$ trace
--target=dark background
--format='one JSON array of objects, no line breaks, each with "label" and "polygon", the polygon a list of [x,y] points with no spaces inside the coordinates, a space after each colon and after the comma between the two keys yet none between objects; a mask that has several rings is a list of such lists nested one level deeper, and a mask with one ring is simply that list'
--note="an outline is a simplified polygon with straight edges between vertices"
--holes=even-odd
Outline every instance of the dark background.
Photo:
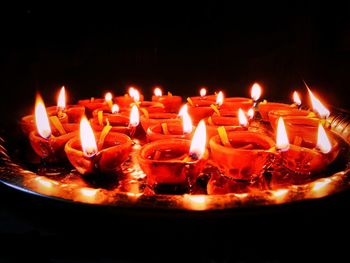
[{"label": "dark background", "polygon": [[[138,85],[146,95],[150,95],[151,87],[158,84],[173,92],[184,96],[197,94],[200,86],[205,85],[212,91],[222,89],[229,95],[248,96],[250,84],[257,81],[263,85],[265,98],[289,100],[292,90],[297,89],[306,94],[302,82],[303,78],[329,104],[348,109],[348,72],[350,68],[350,6],[342,1],[321,3],[288,1],[275,3],[248,1],[228,4],[220,1],[203,0],[199,2],[166,1],[162,3],[130,1],[111,5],[101,3],[74,5],[57,1],[39,5],[29,4],[0,8],[0,100],[0,127],[3,132],[14,128],[18,119],[32,110],[36,91],[40,91],[48,104],[54,104],[58,88],[63,84],[67,87],[71,102],[83,97],[100,96],[107,90],[123,94],[129,84]],[[0,238],[6,244],[0,248],[0,254],[11,259],[35,258],[47,262],[60,262],[66,250],[75,255],[74,259],[86,259],[111,258],[140,260],[159,256],[163,260],[185,259],[184,253],[191,252],[192,256],[205,262],[235,261],[239,258],[259,259],[263,262],[280,262],[296,255],[300,261],[301,252],[310,252],[311,256],[342,254],[343,250],[338,240],[340,236],[347,237],[347,206],[349,198],[346,194],[331,199],[283,208],[273,208],[265,212],[255,211],[238,216],[218,217],[207,219],[178,215],[171,220],[145,219],[141,215],[130,216],[110,214],[100,210],[81,209],[63,204],[52,204],[1,187]],[[130,250],[135,242],[143,247],[140,253]],[[112,244],[106,240],[112,236]]]}]

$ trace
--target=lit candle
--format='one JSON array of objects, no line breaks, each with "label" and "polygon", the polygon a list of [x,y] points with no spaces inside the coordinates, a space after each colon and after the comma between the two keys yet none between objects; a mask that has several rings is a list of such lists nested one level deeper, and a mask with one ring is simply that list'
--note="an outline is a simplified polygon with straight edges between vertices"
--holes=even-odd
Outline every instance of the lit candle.
[{"label": "lit candle", "polygon": [[262,90],[261,86],[257,83],[255,83],[252,85],[251,92],[251,97],[254,103],[253,102],[253,107],[256,107],[257,103],[261,96]]},{"label": "lit candle", "polygon": [[164,106],[165,112],[171,113],[175,113],[178,112],[181,106],[182,102],[182,97],[180,96],[175,96],[169,92],[168,93],[167,95],[163,95],[162,91],[160,87],[156,87],[154,90],[154,96],[152,96],[152,101],[162,103]]},{"label": "lit candle", "polygon": [[293,94],[293,101],[296,106],[297,104],[298,109],[301,109],[302,103],[299,95],[297,91],[294,91]]},{"label": "lit candle", "polygon": [[327,119],[329,117],[330,113],[328,109],[323,105],[319,99],[315,97],[311,90],[308,88],[307,87],[311,101],[312,107],[315,112],[323,119]]}]

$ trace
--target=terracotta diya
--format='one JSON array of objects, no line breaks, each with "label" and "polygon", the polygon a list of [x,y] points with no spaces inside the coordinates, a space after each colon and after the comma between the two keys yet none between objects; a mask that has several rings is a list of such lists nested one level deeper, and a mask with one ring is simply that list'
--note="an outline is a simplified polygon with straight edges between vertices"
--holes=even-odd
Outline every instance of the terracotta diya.
[{"label": "terracotta diya", "polygon": [[207,89],[204,87],[200,89],[200,96],[194,96],[190,97],[190,101],[195,104],[199,101],[211,101],[213,104],[214,102],[215,104],[217,95],[216,94],[208,95],[207,94]]},{"label": "terracotta diya", "polygon": [[155,102],[160,102],[163,106],[164,104],[164,111],[166,112],[173,113],[177,113],[179,110],[181,106],[182,102],[182,97],[180,96],[176,96],[172,95],[169,91],[167,95],[163,95],[162,92],[162,90],[158,87],[157,86],[154,90],[154,94],[152,97],[152,101]]},{"label": "terracotta diya", "polygon": [[144,96],[141,94],[139,92],[136,88],[132,87],[130,87],[128,91],[128,94],[126,94],[123,96],[118,96],[114,98],[115,102],[119,105],[120,108],[130,108],[131,105],[136,102],[143,101],[144,101]]}]

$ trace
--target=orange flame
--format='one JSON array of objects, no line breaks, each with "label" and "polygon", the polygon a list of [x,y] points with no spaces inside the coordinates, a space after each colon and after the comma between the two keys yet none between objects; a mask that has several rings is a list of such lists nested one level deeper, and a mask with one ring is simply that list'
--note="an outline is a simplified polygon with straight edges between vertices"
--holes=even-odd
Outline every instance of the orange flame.
[{"label": "orange flame", "polygon": [[294,91],[293,94],[293,102],[298,106],[300,106],[302,102],[301,101],[300,97],[297,91]]},{"label": "orange flame", "polygon": [[52,134],[51,130],[48,116],[46,110],[45,105],[40,95],[37,95],[36,99],[35,114],[35,121],[37,130],[40,136],[46,139],[48,139],[51,135]]},{"label": "orange flame", "polygon": [[222,91],[220,91],[217,95],[216,99],[216,103],[219,107],[220,106],[223,104],[224,100],[224,96]]},{"label": "orange flame", "polygon": [[189,152],[190,155],[196,157],[193,159],[200,159],[203,155],[205,153],[206,145],[206,129],[204,120],[201,120],[198,125],[193,136]]},{"label": "orange flame", "polygon": [[154,90],[154,95],[159,97],[162,96],[162,90],[158,87],[157,86]]},{"label": "orange flame", "polygon": [[80,126],[80,139],[83,152],[85,156],[90,157],[94,156],[98,151],[98,150],[95,137],[92,129],[89,122],[85,116],[81,119]]},{"label": "orange flame", "polygon": [[200,91],[200,96],[202,97],[206,96],[207,92],[206,88],[201,88]]},{"label": "orange flame", "polygon": [[247,113],[249,119],[253,119],[255,114],[255,112],[253,108],[250,108]]},{"label": "orange flame", "polygon": [[246,127],[248,125],[248,121],[247,118],[244,113],[242,109],[240,107],[238,111],[239,124],[244,127]]},{"label": "orange flame", "polygon": [[259,100],[260,96],[261,96],[262,90],[261,86],[257,83],[254,83],[251,89],[251,99],[252,97],[253,101],[255,101]]},{"label": "orange flame", "polygon": [[107,102],[111,102],[113,97],[111,92],[107,92],[105,95],[105,101]]},{"label": "orange flame", "polygon": [[114,104],[111,109],[111,112],[114,114],[119,112],[119,106],[116,104]]},{"label": "orange flame", "polygon": [[277,129],[276,144],[276,148],[280,150],[284,151],[289,149],[289,142],[285,126],[284,122],[282,117],[279,117],[278,122]]},{"label": "orange flame", "polygon": [[328,118],[330,114],[329,110],[320,102],[320,100],[315,97],[311,90],[307,87],[310,97],[313,110],[317,112],[320,116],[322,118]]},{"label": "orange flame", "polygon": [[183,112],[181,116],[182,117],[183,127],[183,132],[186,134],[191,133],[193,129],[192,121],[187,111],[187,105],[185,105],[181,108],[183,108]]},{"label": "orange flame", "polygon": [[63,85],[62,87],[59,94],[57,102],[57,108],[60,110],[64,110],[66,106],[66,99],[65,88]]},{"label": "orange flame", "polygon": [[326,154],[330,152],[332,148],[332,146],[328,137],[325,131],[325,130],[321,124],[321,122],[318,127],[318,131],[317,142],[316,148],[320,150],[322,153]]},{"label": "orange flame", "polygon": [[129,126],[134,127],[138,126],[139,124],[140,119],[138,107],[135,105],[133,105],[130,113],[130,119]]}]

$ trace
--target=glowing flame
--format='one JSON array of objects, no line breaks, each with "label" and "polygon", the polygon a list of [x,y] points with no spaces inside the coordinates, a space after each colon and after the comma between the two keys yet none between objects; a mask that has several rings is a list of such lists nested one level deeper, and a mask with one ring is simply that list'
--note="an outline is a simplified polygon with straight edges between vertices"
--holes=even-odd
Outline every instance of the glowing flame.
[{"label": "glowing flame", "polygon": [[63,110],[64,110],[66,106],[66,101],[65,88],[63,85],[62,87],[59,94],[57,104],[58,109]]},{"label": "glowing flame", "polygon": [[116,104],[114,104],[111,109],[111,112],[114,114],[119,112],[119,106]]},{"label": "glowing flame", "polygon": [[130,97],[133,98],[134,98],[135,90],[135,88],[134,87],[130,87],[128,91]]},{"label": "glowing flame", "polygon": [[182,106],[178,114],[178,116],[183,116],[183,114],[188,112],[188,107],[186,103],[184,106]]},{"label": "glowing flame", "polygon": [[158,97],[162,96],[162,90],[158,87],[154,89],[154,95],[156,96],[160,96]]},{"label": "glowing flame", "polygon": [[139,102],[140,100],[140,95],[139,91],[135,89],[134,92],[134,96],[133,97],[135,102]]},{"label": "glowing flame", "polygon": [[319,123],[318,130],[317,143],[316,147],[323,153],[326,154],[330,152],[332,148],[329,138],[328,138],[326,133],[322,125],[320,124]]},{"label": "glowing flame", "polygon": [[301,100],[299,95],[297,91],[294,91],[293,94],[293,102],[298,106],[302,105],[301,104]]},{"label": "glowing flame", "polygon": [[36,127],[38,132],[40,136],[46,139],[48,139],[51,135],[52,134],[50,126],[49,120],[44,103],[40,95],[37,95],[36,101],[35,112],[35,117]]},{"label": "glowing flame", "polygon": [[276,144],[276,148],[280,150],[284,151],[289,149],[289,142],[285,126],[284,122],[282,117],[279,117],[278,122],[277,129]]},{"label": "glowing flame", "polygon": [[253,119],[255,114],[255,112],[253,108],[250,108],[247,113],[249,119]]},{"label": "glowing flame", "polygon": [[182,115],[181,114],[183,125],[183,132],[186,134],[191,133],[193,128],[192,122],[190,117],[187,111],[187,107],[186,106],[186,111],[184,111]]},{"label": "glowing flame", "polygon": [[201,88],[200,91],[200,96],[202,97],[206,96],[207,92],[208,91],[204,88]]},{"label": "glowing flame", "polygon": [[328,118],[330,114],[329,110],[321,103],[319,99],[316,98],[309,88],[307,88],[309,93],[312,105],[313,110],[317,112],[320,116],[322,118]]},{"label": "glowing flame", "polygon": [[251,99],[252,97],[253,101],[255,101],[259,100],[260,96],[261,96],[262,90],[261,86],[257,83],[254,83],[251,89]]},{"label": "glowing flame", "polygon": [[216,103],[219,107],[220,106],[222,105],[224,100],[224,96],[222,91],[220,91],[217,96],[216,99]]},{"label": "glowing flame", "polygon": [[135,105],[133,105],[130,113],[130,122],[129,124],[131,127],[135,127],[139,125],[140,118],[139,113],[138,107]]},{"label": "glowing flame", "polygon": [[248,125],[248,121],[247,118],[244,113],[242,109],[240,107],[238,111],[239,124],[244,127],[246,127]]},{"label": "glowing flame", "polygon": [[191,144],[189,153],[193,159],[200,159],[203,155],[205,153],[206,145],[206,129],[204,120],[201,120],[198,125],[193,136]]},{"label": "glowing flame", "polygon": [[111,102],[113,97],[111,93],[112,92],[107,92],[105,95],[105,101],[107,102]]},{"label": "glowing flame", "polygon": [[95,137],[92,129],[86,117],[85,116],[81,119],[80,126],[80,137],[82,149],[85,156],[90,157],[94,156],[97,152],[98,151]]}]

